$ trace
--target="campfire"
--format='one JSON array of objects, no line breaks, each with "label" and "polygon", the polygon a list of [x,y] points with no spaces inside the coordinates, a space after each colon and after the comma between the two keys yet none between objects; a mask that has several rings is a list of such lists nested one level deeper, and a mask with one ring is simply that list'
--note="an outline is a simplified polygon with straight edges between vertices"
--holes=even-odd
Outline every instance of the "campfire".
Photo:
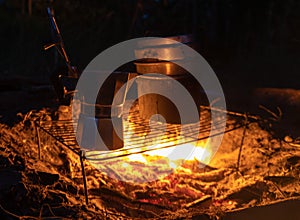
[{"label": "campfire", "polygon": [[[121,117],[118,114],[119,130],[118,137],[113,125],[114,110],[110,100],[102,102],[100,98],[96,104],[88,103],[84,100],[79,100],[81,107],[78,120],[73,121],[70,111],[66,121],[42,121],[37,123],[37,131],[41,130],[45,131],[80,157],[83,190],[87,204],[92,204],[102,211],[104,207],[109,207],[113,212],[132,217],[145,217],[174,218],[199,216],[203,215],[218,216],[235,211],[268,204],[272,202],[297,197],[299,189],[297,165],[290,153],[295,151],[288,144],[273,138],[270,133],[261,128],[270,126],[270,121],[260,116],[230,111],[210,105],[204,105],[198,100],[203,101],[197,92],[201,89],[198,85],[190,87],[188,82],[192,79],[184,72],[180,72],[181,76],[170,76],[179,81],[182,80],[189,89],[200,113],[198,122],[190,121],[184,124],[178,123],[179,119],[175,110],[169,110],[172,105],[166,100],[154,95],[140,98],[127,107],[125,103],[118,103],[117,107],[123,107]],[[95,125],[107,146],[106,150],[95,141],[95,137],[85,126]],[[118,91],[118,74],[124,75],[124,73],[118,73],[109,79],[115,83],[106,83],[114,86],[100,91],[100,95],[110,90]],[[150,77],[152,83],[160,86],[161,78]],[[141,76],[143,90],[149,78]],[[91,108],[95,108],[96,115],[91,115]],[[289,171],[284,171],[281,167],[288,167]],[[80,138],[76,139],[76,130]],[[292,185],[296,190],[289,190]],[[43,147],[39,140],[39,148]],[[128,74],[128,81],[132,76]]]},{"label": "campfire", "polygon": [[[165,124],[167,130],[154,130],[165,126],[160,122],[152,122],[142,120],[137,113],[133,111],[124,124],[125,128],[124,135],[124,149],[114,152],[104,152],[91,151],[86,153],[87,158],[91,164],[114,182],[117,188],[124,190],[124,195],[130,196],[135,200],[144,203],[149,203],[155,205],[161,205],[172,209],[196,200],[205,198],[205,194],[198,190],[188,188],[178,182],[183,176],[203,176],[205,179],[205,172],[215,170],[208,165],[213,153],[210,147],[207,139],[201,138],[197,140],[184,136],[187,134],[180,134],[180,131],[195,132],[195,128],[198,124],[186,126],[181,130],[180,125]],[[128,191],[131,185],[135,185],[139,190],[133,193]],[[165,193],[169,193],[168,197],[160,196]],[[217,172],[215,175],[223,175]],[[145,126],[149,123],[149,127]]]},{"label": "campfire", "polygon": [[[101,210],[103,206],[112,208],[114,213],[122,213],[131,217],[184,216],[206,215],[217,216],[240,208],[247,209],[254,206],[262,206],[277,201],[284,201],[296,198],[299,190],[298,177],[299,173],[296,149],[288,143],[273,138],[268,131],[261,129],[269,121],[256,116],[227,111],[225,118],[219,120],[223,122],[226,118],[226,128],[222,143],[215,155],[210,145],[209,133],[211,129],[215,135],[219,135],[217,127],[213,128],[207,123],[210,113],[218,110],[201,105],[201,120],[203,130],[197,140],[192,140],[186,135],[195,131],[195,124],[188,124],[179,132],[178,125],[166,124],[164,132],[154,130],[163,127],[161,122],[146,121],[137,114],[137,105],[124,120],[124,148],[111,151],[86,151],[85,158],[84,173],[86,177],[89,204],[94,204]],[[76,141],[75,137],[61,138],[72,125],[65,121],[44,121],[39,124],[41,130],[46,130],[58,140],[68,146],[77,146],[72,144]],[[188,149],[189,153],[188,157],[184,154]],[[73,176],[81,175],[74,172]],[[75,168],[71,170],[79,170]]]}]

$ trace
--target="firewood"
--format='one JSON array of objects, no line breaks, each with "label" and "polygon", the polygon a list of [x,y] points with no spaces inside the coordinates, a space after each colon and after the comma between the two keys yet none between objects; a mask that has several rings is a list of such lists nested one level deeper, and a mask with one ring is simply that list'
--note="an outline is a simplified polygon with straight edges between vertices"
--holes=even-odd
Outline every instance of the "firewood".
[{"label": "firewood", "polygon": [[193,173],[193,175],[189,174],[183,174],[185,173],[180,174],[180,177],[183,178],[192,178],[193,180],[197,180],[205,182],[217,182],[221,180],[225,177],[225,174],[226,170],[224,169],[219,169],[217,170],[212,171],[205,173]]},{"label": "firewood", "polygon": [[197,207],[198,208],[206,208],[210,206],[212,202],[212,197],[210,195],[206,195],[199,199],[197,199],[191,202],[184,205],[185,208]]}]

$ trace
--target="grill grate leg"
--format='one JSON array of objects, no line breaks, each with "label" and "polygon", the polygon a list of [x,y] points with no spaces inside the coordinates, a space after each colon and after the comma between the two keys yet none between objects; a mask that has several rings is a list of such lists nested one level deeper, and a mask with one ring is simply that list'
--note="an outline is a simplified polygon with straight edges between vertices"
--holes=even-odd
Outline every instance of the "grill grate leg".
[{"label": "grill grate leg", "polygon": [[38,158],[40,161],[41,157],[41,146],[40,135],[38,125],[35,125],[36,130],[36,134],[38,147]]},{"label": "grill grate leg", "polygon": [[80,153],[80,160],[82,172],[83,180],[84,188],[84,192],[86,204],[87,206],[89,202],[88,200],[88,196],[87,183],[85,169],[84,163],[85,155],[84,151],[81,150]]}]

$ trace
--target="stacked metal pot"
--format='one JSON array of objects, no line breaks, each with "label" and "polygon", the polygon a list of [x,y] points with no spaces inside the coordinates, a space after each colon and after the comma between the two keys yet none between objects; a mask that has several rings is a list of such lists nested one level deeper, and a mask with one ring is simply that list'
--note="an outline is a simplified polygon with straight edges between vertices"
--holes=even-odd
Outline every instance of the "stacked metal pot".
[{"label": "stacked metal pot", "polygon": [[[201,92],[202,88],[192,75],[179,65],[175,64],[173,61],[183,65],[190,61],[189,54],[184,54],[182,48],[182,44],[186,44],[191,45],[193,42],[191,35],[182,35],[166,38],[154,38],[142,42],[139,49],[135,51],[136,58],[139,58],[135,63],[137,72],[139,75],[137,78],[138,93],[148,94],[139,97],[139,105],[140,115],[142,118],[149,119],[154,115],[161,115],[167,123],[176,124],[182,124],[182,120],[178,109],[175,103],[168,99],[168,94],[171,96],[176,88],[175,84],[171,82],[175,80],[181,84],[191,95],[197,107],[198,112],[200,117],[200,105],[204,100],[205,98]],[[185,123],[190,123],[195,122],[195,118],[185,120]],[[160,94],[167,94],[166,97]],[[155,59],[155,57],[159,57],[161,59]],[[170,41],[169,39],[174,40],[176,41]],[[188,109],[190,106],[186,106]],[[154,75],[150,74],[157,73]]]}]

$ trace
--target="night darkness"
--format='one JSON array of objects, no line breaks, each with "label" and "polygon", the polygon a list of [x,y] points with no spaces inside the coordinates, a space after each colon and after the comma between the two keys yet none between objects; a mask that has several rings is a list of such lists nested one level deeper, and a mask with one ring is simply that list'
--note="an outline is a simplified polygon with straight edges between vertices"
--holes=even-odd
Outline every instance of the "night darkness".
[{"label": "night darkness", "polygon": [[53,51],[42,52],[42,45],[50,40],[49,26],[46,13],[46,6],[53,5],[66,47],[73,64],[83,69],[94,56],[114,44],[130,38],[146,36],[168,36],[191,33],[195,35],[198,50],[209,62],[224,83],[236,80],[243,86],[249,84],[257,86],[292,87],[299,88],[297,78],[299,67],[300,31],[300,4],[297,0],[281,1],[276,0],[256,1],[219,0],[182,1],[178,0],[162,1],[149,0],[145,1],[122,0],[108,1],[82,1],[78,0],[68,1],[33,1],[30,6],[27,0],[20,1],[2,0],[0,4],[1,40],[0,66],[1,76],[16,74],[24,76],[35,74],[47,77],[56,67],[58,61],[54,60]]},{"label": "night darkness", "polygon": [[[216,73],[225,91],[225,95],[236,94],[242,94],[254,88],[263,87],[290,88],[299,89],[300,25],[300,3],[295,0],[284,1],[272,0],[260,1],[216,0],[184,1],[176,0],[164,1],[146,0],[84,1],[80,0],[66,1],[23,1],[1,0],[0,5],[1,40],[0,63],[0,75],[1,91],[13,91],[27,89],[36,84],[49,84],[51,73],[61,69],[65,64],[54,48],[44,52],[42,46],[52,41],[49,22],[46,12],[48,6],[53,7],[56,19],[62,34],[66,49],[72,64],[82,71],[89,62],[102,51],[115,44],[131,38],[147,36],[170,36],[184,34],[193,34],[195,42],[193,46],[209,63]],[[7,105],[15,109],[14,113],[10,110],[8,114],[14,114],[19,111],[28,110],[35,106],[40,106],[35,102],[23,100],[17,104],[3,94],[3,99],[8,100]],[[22,97],[22,94],[17,94],[14,98]],[[3,111],[6,112],[7,108],[3,106]]]}]

